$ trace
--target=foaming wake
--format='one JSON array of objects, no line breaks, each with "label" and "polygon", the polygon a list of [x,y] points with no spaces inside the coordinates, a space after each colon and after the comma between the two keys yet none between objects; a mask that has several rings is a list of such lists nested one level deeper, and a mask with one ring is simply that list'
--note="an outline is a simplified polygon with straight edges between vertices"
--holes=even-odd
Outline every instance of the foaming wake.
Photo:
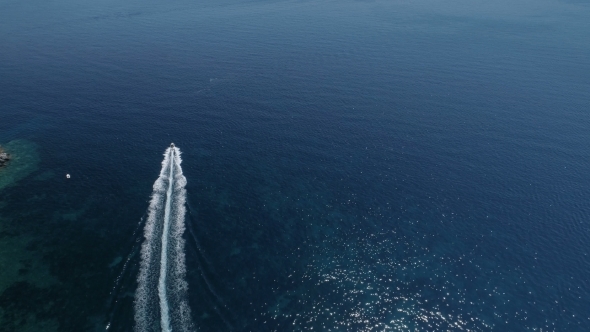
[{"label": "foaming wake", "polygon": [[136,332],[157,331],[169,332],[174,331],[190,331],[194,330],[190,316],[190,310],[187,300],[188,285],[185,279],[186,272],[183,235],[185,228],[186,178],[182,175],[180,151],[177,147],[172,146],[165,151],[159,178],[154,183],[152,196],[148,211],[148,217],[144,230],[145,241],[142,245],[140,268],[138,279],[138,287],[135,298],[135,328]]}]

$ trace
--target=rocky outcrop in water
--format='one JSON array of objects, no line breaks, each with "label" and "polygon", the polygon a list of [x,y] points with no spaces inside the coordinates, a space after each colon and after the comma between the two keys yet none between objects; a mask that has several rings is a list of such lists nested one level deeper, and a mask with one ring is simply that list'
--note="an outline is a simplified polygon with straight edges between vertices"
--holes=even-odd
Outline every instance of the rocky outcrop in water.
[{"label": "rocky outcrop in water", "polygon": [[[17,139],[1,145],[0,150],[0,154],[6,153],[6,156],[2,156],[2,162],[0,162],[0,192],[7,187],[15,184],[22,179],[26,177],[38,169],[39,157],[36,144],[30,141],[22,139]],[[0,247],[0,276],[0,286],[2,283],[3,269],[2,260],[2,251]],[[3,331],[2,309],[0,304],[0,331]],[[0,293],[1,295],[1,286]]]},{"label": "rocky outcrop in water", "polygon": [[10,159],[10,155],[3,150],[1,146],[0,149],[0,168],[6,165]]}]

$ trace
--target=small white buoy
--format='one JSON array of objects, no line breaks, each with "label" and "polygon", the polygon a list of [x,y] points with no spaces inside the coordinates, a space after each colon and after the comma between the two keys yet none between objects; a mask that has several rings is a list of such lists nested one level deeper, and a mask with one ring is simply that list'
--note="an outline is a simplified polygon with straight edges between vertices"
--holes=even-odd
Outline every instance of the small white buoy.
[{"label": "small white buoy", "polygon": [[70,174],[66,174],[66,178],[70,179],[69,178],[71,177]]}]

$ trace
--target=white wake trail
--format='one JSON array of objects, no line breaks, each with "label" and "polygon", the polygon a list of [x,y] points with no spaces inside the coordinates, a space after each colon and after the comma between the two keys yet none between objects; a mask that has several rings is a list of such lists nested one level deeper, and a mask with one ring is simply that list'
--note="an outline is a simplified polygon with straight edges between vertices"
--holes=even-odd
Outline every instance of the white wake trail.
[{"label": "white wake trail", "polygon": [[165,332],[178,331],[188,332],[194,330],[187,298],[188,285],[185,279],[186,271],[183,236],[185,228],[186,179],[183,175],[181,165],[180,150],[175,147],[171,147],[166,150],[159,178],[155,182],[148,212],[148,217],[144,230],[145,241],[142,245],[140,269],[138,277],[138,287],[135,298],[135,328],[136,332],[161,331]]},{"label": "white wake trail", "polygon": [[173,163],[169,168],[170,170],[169,174],[168,189],[166,195],[166,201],[164,215],[164,222],[161,240],[160,272],[158,286],[158,291],[160,303],[161,327],[163,332],[171,332],[170,323],[169,308],[167,296],[167,287],[166,282],[168,270],[167,264],[168,256],[168,245],[170,222],[170,216],[172,201],[172,195],[174,180],[174,157],[175,149],[169,148]]}]

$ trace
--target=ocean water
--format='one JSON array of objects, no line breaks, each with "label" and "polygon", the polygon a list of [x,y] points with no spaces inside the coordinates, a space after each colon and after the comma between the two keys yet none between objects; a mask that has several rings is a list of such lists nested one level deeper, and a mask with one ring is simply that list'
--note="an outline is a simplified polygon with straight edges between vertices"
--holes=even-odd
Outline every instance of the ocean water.
[{"label": "ocean water", "polygon": [[0,144],[16,158],[0,172],[0,331],[133,331],[137,319],[135,303],[146,221],[165,151],[173,141],[181,151],[186,197],[184,244],[188,307],[193,331],[590,331],[590,2],[584,1],[480,1],[224,0],[22,1],[4,0],[0,2]]}]

